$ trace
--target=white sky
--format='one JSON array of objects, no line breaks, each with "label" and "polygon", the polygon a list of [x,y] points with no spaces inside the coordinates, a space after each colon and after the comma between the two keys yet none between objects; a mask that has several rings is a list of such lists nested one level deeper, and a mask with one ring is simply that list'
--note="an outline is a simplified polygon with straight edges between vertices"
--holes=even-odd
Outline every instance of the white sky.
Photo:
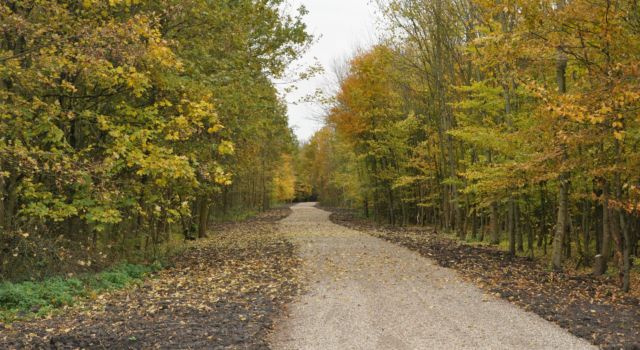
[{"label": "white sky", "polygon": [[324,68],[324,73],[310,80],[297,83],[297,90],[287,96],[290,123],[300,141],[308,140],[322,125],[322,106],[312,103],[294,103],[303,96],[311,94],[318,89],[330,89],[335,76],[334,69],[336,62],[344,62],[351,57],[356,49],[369,47],[375,42],[376,34],[375,5],[368,0],[290,0],[292,7],[297,8],[301,5],[305,6],[310,13],[304,18],[310,32],[317,40],[301,61],[302,64],[313,64],[317,60]]}]

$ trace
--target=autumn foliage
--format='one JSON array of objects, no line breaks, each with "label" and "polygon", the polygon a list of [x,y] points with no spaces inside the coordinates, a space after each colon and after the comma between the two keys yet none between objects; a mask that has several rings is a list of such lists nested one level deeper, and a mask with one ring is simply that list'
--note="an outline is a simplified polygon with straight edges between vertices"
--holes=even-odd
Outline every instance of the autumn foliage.
[{"label": "autumn foliage", "polygon": [[347,204],[362,209],[365,215],[393,225],[434,225],[441,231],[456,233],[459,238],[504,243],[510,254],[546,255],[552,269],[561,269],[571,262],[571,267],[591,267],[596,275],[609,271],[619,276],[621,288],[628,291],[640,235],[638,156],[640,96],[640,13],[635,1],[580,1],[391,0],[378,2],[388,28],[383,43],[353,57],[327,117],[327,124],[302,151],[316,163],[332,165],[316,169],[315,182],[322,202]]},{"label": "autumn foliage", "polygon": [[291,198],[290,155],[295,143],[287,123],[286,110],[271,80],[283,75],[287,65],[299,55],[310,39],[300,17],[292,17],[281,11],[282,1],[114,0],[3,1],[0,5],[0,226],[1,256],[0,275],[5,278],[35,277],[35,272],[52,273],[64,271],[66,265],[90,266],[126,258],[156,257],[176,241],[206,236],[208,222],[217,216],[268,208],[273,202]]}]

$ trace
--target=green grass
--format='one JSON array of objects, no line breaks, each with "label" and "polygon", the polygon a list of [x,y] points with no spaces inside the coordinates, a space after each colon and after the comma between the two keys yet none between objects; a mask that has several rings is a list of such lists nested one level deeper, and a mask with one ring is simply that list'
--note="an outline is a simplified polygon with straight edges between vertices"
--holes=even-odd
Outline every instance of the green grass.
[{"label": "green grass", "polygon": [[125,288],[130,285],[140,282],[151,273],[161,269],[161,264],[145,265],[122,264],[95,274],[89,274],[75,278],[52,278],[39,282],[24,282],[16,283],[6,282],[0,283],[0,322],[11,322],[19,319],[42,316],[46,315],[57,309],[75,304],[78,300],[101,292]]}]

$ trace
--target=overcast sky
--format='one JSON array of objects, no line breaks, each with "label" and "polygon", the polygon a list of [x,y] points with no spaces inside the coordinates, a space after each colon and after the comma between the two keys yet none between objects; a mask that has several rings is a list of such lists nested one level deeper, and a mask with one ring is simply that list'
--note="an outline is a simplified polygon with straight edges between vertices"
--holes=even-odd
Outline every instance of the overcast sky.
[{"label": "overcast sky", "polygon": [[287,97],[288,103],[290,124],[293,128],[300,141],[308,140],[322,125],[322,107],[316,104],[310,103],[294,104],[301,97],[312,93],[318,89],[327,89],[334,79],[334,67],[336,62],[344,62],[350,57],[356,49],[370,47],[375,41],[376,36],[375,25],[375,5],[370,4],[370,0],[290,0],[291,4],[296,8],[303,4],[310,13],[305,17],[309,32],[317,38],[316,42],[300,63],[313,64],[316,58],[325,69],[324,73],[310,80],[302,82],[296,84],[299,89]]}]

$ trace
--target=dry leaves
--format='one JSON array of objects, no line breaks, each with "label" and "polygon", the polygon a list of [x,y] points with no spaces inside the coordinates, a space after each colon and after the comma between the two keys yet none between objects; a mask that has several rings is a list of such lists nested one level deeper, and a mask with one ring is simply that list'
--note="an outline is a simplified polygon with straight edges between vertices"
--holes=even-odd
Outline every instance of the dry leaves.
[{"label": "dry leaves", "polygon": [[12,325],[12,329],[0,336],[1,347],[16,348],[156,348],[257,349],[267,347],[266,336],[285,303],[289,302],[299,289],[296,270],[299,263],[292,244],[278,234],[275,222],[290,213],[287,208],[264,214],[244,222],[218,225],[209,240],[196,243],[182,254],[173,258],[173,266],[137,288],[98,297],[83,308],[51,319]]}]

